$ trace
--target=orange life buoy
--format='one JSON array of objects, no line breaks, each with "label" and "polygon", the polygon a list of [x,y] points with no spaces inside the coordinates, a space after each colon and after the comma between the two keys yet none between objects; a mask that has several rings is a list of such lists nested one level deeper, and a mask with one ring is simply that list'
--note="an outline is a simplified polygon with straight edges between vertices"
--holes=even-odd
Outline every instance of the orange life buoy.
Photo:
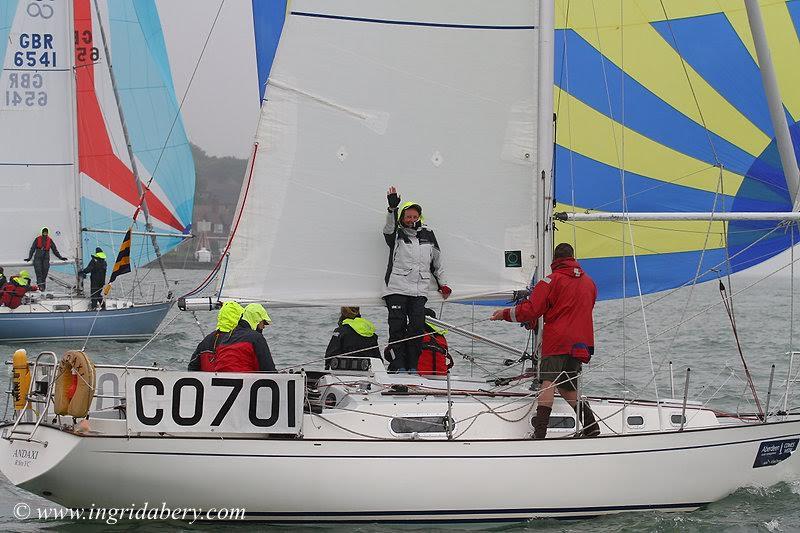
[{"label": "orange life buoy", "polygon": [[85,417],[88,413],[94,394],[96,386],[96,373],[94,365],[85,353],[78,351],[68,351],[62,358],[58,366],[53,402],[55,413],[59,415],[68,415],[78,418]]}]

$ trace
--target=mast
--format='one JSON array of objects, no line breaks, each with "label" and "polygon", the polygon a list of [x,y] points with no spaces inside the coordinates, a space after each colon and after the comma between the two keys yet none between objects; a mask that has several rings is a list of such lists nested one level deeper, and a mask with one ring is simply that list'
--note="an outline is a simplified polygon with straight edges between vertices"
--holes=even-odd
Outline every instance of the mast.
[{"label": "mast", "polygon": [[758,0],[745,0],[749,23],[755,46],[763,84],[767,98],[771,121],[775,132],[777,145],[788,188],[794,211],[800,210],[800,200],[797,193],[800,188],[800,174],[785,114],[774,68],[771,57]]},{"label": "mast", "polygon": [[554,57],[554,0],[540,0],[539,5],[538,70],[537,143],[536,198],[534,204],[538,206],[536,223],[538,252],[536,275],[537,280],[543,279],[551,262],[553,243],[551,213],[553,209],[553,182],[552,169],[554,136],[553,131],[554,114],[553,109]]},{"label": "mast", "polygon": [[145,219],[145,224],[146,230],[150,237],[167,290],[169,291],[169,284],[161,256],[160,249],[157,242],[157,237],[153,231],[153,226],[150,221],[149,211],[146,199],[143,193],[143,189],[131,143],[124,114],[122,107],[112,64],[110,51],[106,37],[100,11],[96,0],[93,0],[105,56],[107,62],[111,83],[114,93],[118,112],[129,158],[139,198],[141,198],[141,206]]},{"label": "mast", "polygon": [[74,2],[70,0],[67,4],[68,14],[67,18],[68,24],[67,33],[70,44],[69,53],[69,59],[71,67],[70,88],[71,96],[70,101],[74,107],[71,113],[72,121],[73,177],[74,175],[75,207],[76,239],[75,257],[76,275],[76,290],[79,295],[83,295],[83,280],[77,272],[81,269],[83,257],[83,243],[81,200],[82,196],[79,157],[77,107],[77,98],[75,52],[75,40],[73,36],[75,30],[74,11]]}]

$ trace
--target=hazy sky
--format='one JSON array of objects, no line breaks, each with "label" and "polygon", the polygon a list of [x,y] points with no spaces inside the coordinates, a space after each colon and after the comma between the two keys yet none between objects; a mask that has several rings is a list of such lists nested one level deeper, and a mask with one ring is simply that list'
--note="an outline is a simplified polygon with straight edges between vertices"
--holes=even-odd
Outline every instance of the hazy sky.
[{"label": "hazy sky", "polygon": [[[202,148],[212,156],[232,155],[243,158],[248,156],[253,142],[259,107],[258,87],[251,16],[251,0],[156,0],[171,64],[177,97],[182,99],[193,70],[197,65],[197,71],[188,92],[183,109],[184,122],[190,141]],[[200,54],[220,4],[224,5],[202,58]]]}]

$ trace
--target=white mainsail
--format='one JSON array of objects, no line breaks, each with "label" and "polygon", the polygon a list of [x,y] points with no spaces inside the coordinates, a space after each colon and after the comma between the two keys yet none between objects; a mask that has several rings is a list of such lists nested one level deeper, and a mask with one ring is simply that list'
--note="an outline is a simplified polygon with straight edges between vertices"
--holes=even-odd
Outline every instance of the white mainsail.
[{"label": "white mainsail", "polygon": [[512,0],[498,4],[474,0],[383,2],[353,0],[335,3],[308,0],[292,2],[272,68],[261,112],[251,178],[246,176],[240,203],[243,213],[233,236],[221,293],[222,297],[266,301],[273,305],[325,305],[378,303],[389,253],[381,232],[386,214],[386,188],[395,184],[403,199],[421,203],[426,222],[434,229],[443,252],[447,279],[458,299],[492,299],[528,284],[535,268],[536,237],[534,233],[537,102],[537,1]]},{"label": "white mainsail", "polygon": [[42,226],[47,226],[61,253],[73,259],[78,245],[77,205],[75,156],[77,152],[74,122],[75,109],[72,71],[73,59],[70,2],[18,2],[15,14],[6,13],[7,20],[12,21],[6,41],[0,47],[2,66],[0,73],[0,218],[3,222],[3,237],[0,249],[0,265],[20,264],[27,255],[30,245]]}]

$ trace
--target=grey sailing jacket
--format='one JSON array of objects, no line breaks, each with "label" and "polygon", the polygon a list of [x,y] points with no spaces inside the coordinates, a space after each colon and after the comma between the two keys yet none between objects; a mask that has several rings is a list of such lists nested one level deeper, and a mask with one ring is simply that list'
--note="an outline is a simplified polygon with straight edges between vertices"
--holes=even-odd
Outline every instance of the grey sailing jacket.
[{"label": "grey sailing jacket", "polygon": [[383,295],[398,294],[409,296],[427,296],[432,280],[436,289],[447,284],[443,268],[440,249],[434,233],[427,226],[423,225],[415,229],[402,227],[396,220],[396,211],[388,213],[383,233],[390,250],[388,264],[385,276],[385,287]]}]

